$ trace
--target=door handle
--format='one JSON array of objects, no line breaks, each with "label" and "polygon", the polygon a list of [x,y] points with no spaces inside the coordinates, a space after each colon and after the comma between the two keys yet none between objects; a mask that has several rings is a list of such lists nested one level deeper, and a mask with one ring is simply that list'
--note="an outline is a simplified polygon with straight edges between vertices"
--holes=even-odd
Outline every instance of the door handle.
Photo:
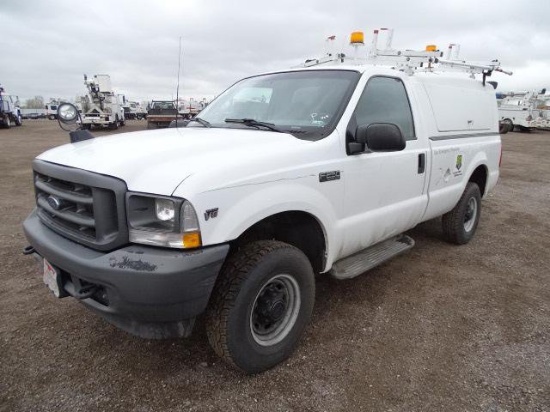
[{"label": "door handle", "polygon": [[418,157],[418,174],[420,174],[424,173],[425,169],[426,157],[425,153],[420,153]]}]

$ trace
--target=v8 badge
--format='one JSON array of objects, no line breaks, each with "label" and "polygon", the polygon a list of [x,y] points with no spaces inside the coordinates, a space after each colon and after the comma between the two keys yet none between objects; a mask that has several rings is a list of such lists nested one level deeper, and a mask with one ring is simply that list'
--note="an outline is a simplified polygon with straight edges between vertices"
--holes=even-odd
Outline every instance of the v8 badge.
[{"label": "v8 badge", "polygon": [[205,211],[204,216],[205,220],[207,221],[211,218],[216,218],[218,215],[218,208],[213,208],[215,209],[209,209]]}]

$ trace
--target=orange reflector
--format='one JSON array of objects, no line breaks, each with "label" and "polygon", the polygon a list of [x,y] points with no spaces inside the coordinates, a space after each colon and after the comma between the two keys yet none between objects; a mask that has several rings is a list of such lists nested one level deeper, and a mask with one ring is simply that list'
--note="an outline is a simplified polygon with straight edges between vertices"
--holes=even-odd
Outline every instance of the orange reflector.
[{"label": "orange reflector", "polygon": [[435,45],[427,45],[425,51],[429,52],[433,52],[437,51],[437,46]]},{"label": "orange reflector", "polygon": [[187,233],[183,233],[182,240],[184,248],[193,248],[200,247],[202,244],[201,239],[200,232],[191,232]]},{"label": "orange reflector", "polygon": [[364,33],[360,31],[356,31],[358,32],[352,32],[350,38],[350,44],[364,44]]}]

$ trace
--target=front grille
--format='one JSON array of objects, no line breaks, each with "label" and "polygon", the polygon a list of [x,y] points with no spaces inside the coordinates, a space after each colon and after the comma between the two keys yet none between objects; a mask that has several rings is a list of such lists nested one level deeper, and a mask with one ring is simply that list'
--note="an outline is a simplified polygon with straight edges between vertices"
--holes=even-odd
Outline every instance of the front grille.
[{"label": "front grille", "polygon": [[35,171],[34,180],[38,215],[43,223],[58,233],[87,246],[100,250],[109,250],[128,242],[128,231],[126,225],[124,202],[126,187],[124,183],[117,179],[77,169],[70,168],[41,161],[34,161],[33,166]]},{"label": "front grille", "polygon": [[[43,214],[46,214],[51,221],[55,221],[58,225],[66,229],[75,233],[91,239],[97,240],[96,223],[94,216],[93,199],[93,191],[91,187],[75,183],[57,179],[37,173],[35,177],[35,183],[37,199],[37,204]],[[117,230],[115,219],[112,229]],[[112,194],[110,201],[114,201],[114,194]]]}]

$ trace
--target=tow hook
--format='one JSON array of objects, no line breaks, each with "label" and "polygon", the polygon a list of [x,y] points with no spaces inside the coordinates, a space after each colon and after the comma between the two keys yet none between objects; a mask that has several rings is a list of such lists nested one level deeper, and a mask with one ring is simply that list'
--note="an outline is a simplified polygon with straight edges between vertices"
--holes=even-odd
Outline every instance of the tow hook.
[{"label": "tow hook", "polygon": [[23,255],[30,255],[36,253],[36,251],[34,247],[30,245],[27,245],[23,250]]}]

